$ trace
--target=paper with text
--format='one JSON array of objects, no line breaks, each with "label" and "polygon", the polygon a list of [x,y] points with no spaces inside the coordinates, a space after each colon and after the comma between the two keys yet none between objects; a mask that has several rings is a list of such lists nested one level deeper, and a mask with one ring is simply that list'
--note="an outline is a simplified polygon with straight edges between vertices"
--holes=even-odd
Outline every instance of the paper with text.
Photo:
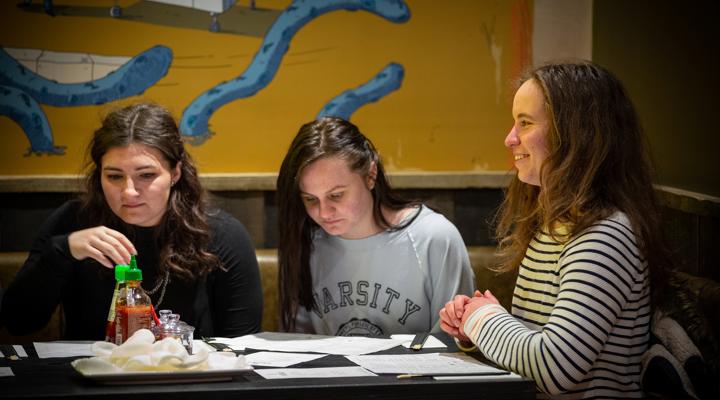
[{"label": "paper with text", "polygon": [[278,367],[287,367],[293,365],[318,359],[327,356],[323,354],[291,353],[263,351],[245,355],[245,359],[248,364],[255,366]]},{"label": "paper with text", "polygon": [[242,350],[249,348],[260,350],[287,352],[318,353],[340,355],[358,355],[372,353],[389,349],[400,345],[403,340],[345,336],[331,336],[288,333],[262,332],[262,333],[233,338],[214,338],[210,342],[218,342],[226,344],[234,350]]},{"label": "paper with text", "polygon": [[96,355],[92,351],[92,343],[88,342],[84,343],[58,342],[34,342],[35,349],[39,358],[71,357],[86,356],[92,356]]},{"label": "paper with text", "polygon": [[[431,335],[429,335],[422,347],[423,349],[440,348],[446,348],[447,346],[442,342],[438,339]],[[402,340],[401,345],[406,348],[409,348],[412,341],[415,335],[411,334],[396,334],[391,336],[392,339]]]},{"label": "paper with text", "polygon": [[254,371],[266,379],[283,379],[306,378],[336,378],[376,376],[376,374],[359,367],[329,367],[325,368],[290,368],[268,369],[257,369]]},{"label": "paper with text", "polygon": [[505,374],[509,372],[482,363],[463,353],[423,353],[419,354],[383,355],[370,355],[346,356],[346,358],[358,365],[375,373],[398,374],[436,375],[483,374]]}]

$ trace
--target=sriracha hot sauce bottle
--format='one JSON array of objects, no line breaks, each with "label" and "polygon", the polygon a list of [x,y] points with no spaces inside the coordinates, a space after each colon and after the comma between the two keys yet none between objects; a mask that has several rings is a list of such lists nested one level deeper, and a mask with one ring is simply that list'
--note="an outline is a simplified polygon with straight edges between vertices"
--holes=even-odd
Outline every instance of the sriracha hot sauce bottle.
[{"label": "sriracha hot sauce bottle", "polygon": [[116,314],[115,309],[118,296],[120,289],[125,286],[125,273],[129,268],[129,266],[124,264],[117,264],[114,269],[116,282],[112,300],[110,304],[110,308],[108,314],[106,326],[106,334],[105,341],[115,343],[116,323]]},{"label": "sriracha hot sauce bottle", "polygon": [[115,309],[116,319],[115,343],[119,345],[123,343],[139,329],[151,329],[153,318],[152,306],[150,298],[141,287],[142,276],[142,272],[139,268],[138,270],[134,254],[131,258],[130,268],[125,273],[125,287],[120,289],[117,300]]}]

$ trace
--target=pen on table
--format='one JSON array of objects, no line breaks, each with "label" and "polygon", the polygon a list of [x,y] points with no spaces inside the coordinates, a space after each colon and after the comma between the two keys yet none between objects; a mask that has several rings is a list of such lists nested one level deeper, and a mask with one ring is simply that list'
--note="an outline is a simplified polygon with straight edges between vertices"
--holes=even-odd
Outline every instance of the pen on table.
[{"label": "pen on table", "polygon": [[410,345],[410,348],[415,351],[418,351],[422,349],[424,344],[427,339],[429,335],[428,333],[420,333],[416,334],[412,341]]},{"label": "pen on table", "polygon": [[17,352],[12,345],[0,345],[0,350],[6,359],[14,361],[19,360],[20,358]]},{"label": "pen on table", "polygon": [[429,376],[431,375],[419,374],[415,374],[409,373],[407,374],[400,374],[395,377],[398,379],[405,379],[409,378],[422,377]]}]

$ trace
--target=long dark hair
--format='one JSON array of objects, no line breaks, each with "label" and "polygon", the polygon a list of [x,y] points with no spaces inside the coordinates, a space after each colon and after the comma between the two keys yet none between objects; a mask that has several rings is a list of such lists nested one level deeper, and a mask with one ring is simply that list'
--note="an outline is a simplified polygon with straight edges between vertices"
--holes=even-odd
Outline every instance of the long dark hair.
[{"label": "long dark hair", "polygon": [[278,241],[279,273],[279,291],[282,314],[281,323],[284,329],[292,331],[295,326],[295,316],[300,305],[309,310],[315,306],[309,262],[312,249],[312,236],[319,227],[308,215],[302,202],[298,185],[298,180],[304,168],[321,158],[336,157],[345,160],[350,170],[367,178],[373,163],[378,168],[374,186],[371,191],[373,199],[373,216],[377,224],[384,229],[401,229],[390,225],[382,210],[400,210],[419,203],[401,199],[392,190],[388,182],[379,156],[372,142],[360,132],[356,126],[340,118],[324,117],[324,118],[304,124],[293,140],[282,163],[277,182],[277,192],[279,235]]},{"label": "long dark hair", "polygon": [[550,228],[559,223],[571,228],[568,236],[554,239],[564,241],[618,210],[626,214],[638,239],[640,251],[650,267],[654,296],[664,282],[671,258],[662,235],[660,209],[652,183],[653,172],[645,136],[633,105],[620,81],[606,69],[588,62],[548,64],[529,72],[520,83],[531,79],[542,89],[549,123],[548,138],[549,155],[542,165],[540,175],[540,187],[522,183],[516,175],[507,189],[506,196],[497,217],[496,235],[499,241],[499,250],[505,261],[498,269],[504,271],[518,267],[530,242],[539,229]]},{"label": "long dark hair", "polygon": [[202,276],[219,266],[219,259],[207,250],[210,240],[209,226],[207,220],[205,193],[199,181],[196,168],[184,145],[175,120],[167,110],[156,104],[140,103],[131,105],[112,111],[103,119],[101,127],[95,131],[86,153],[86,191],[83,196],[83,205],[92,224],[116,226],[127,232],[132,232],[134,228],[124,222],[112,212],[105,198],[101,183],[102,157],[112,148],[128,146],[135,143],[146,145],[159,151],[172,169],[181,164],[181,176],[171,189],[166,212],[155,232],[160,250],[158,270],[162,271],[169,270],[173,275],[186,280],[193,280],[198,276]]}]

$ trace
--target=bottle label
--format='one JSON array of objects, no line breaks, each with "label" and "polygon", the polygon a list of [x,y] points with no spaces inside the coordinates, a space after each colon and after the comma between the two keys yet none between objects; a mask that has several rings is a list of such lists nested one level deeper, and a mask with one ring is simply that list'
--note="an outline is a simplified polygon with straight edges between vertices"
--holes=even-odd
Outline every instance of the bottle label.
[{"label": "bottle label", "polygon": [[139,329],[151,329],[152,323],[152,313],[150,305],[144,305],[142,306],[134,306],[130,307],[124,306],[118,306],[116,309],[116,332],[115,343],[119,345],[121,344],[131,336]]}]

